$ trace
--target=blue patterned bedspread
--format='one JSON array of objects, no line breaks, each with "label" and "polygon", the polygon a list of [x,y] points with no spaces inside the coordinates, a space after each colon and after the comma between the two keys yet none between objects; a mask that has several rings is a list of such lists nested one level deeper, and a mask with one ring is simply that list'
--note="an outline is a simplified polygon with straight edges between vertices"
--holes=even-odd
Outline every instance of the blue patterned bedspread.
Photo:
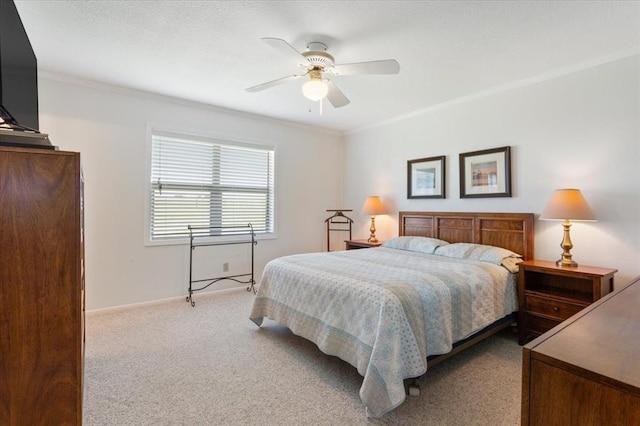
[{"label": "blue patterned bedspread", "polygon": [[482,262],[455,259],[415,252],[379,247],[380,248],[286,256],[269,262],[264,271],[250,317],[260,327],[265,316],[290,328],[292,332],[313,342],[325,353],[336,356],[353,365],[364,379],[359,393],[369,416],[379,417],[401,404],[405,398],[404,379],[423,375],[427,368],[427,356],[450,352],[454,343],[517,310],[515,275],[500,266]]}]

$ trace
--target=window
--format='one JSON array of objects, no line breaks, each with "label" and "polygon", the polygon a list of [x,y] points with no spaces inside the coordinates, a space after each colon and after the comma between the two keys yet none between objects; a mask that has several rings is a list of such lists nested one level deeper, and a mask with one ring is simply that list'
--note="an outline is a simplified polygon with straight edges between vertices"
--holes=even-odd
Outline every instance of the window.
[{"label": "window", "polygon": [[274,233],[274,149],[269,147],[187,136],[182,136],[153,130],[151,138],[151,162],[149,204],[149,233],[151,241],[167,241],[189,237],[188,226],[224,229],[198,230],[199,235],[224,236],[236,233],[250,223],[257,234]]}]

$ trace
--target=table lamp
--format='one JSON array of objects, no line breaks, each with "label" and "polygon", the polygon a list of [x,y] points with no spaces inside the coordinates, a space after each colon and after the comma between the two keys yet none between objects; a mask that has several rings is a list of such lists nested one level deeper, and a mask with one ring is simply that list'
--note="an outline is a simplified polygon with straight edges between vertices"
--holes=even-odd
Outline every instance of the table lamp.
[{"label": "table lamp", "polygon": [[375,227],[375,215],[384,214],[385,212],[384,206],[382,204],[379,196],[371,196],[366,199],[362,209],[362,213],[365,214],[370,215],[371,217],[370,238],[366,241],[374,243],[378,242],[378,241],[375,235],[376,228]]},{"label": "table lamp", "polygon": [[540,216],[540,220],[563,220],[564,233],[564,237],[560,246],[563,250],[562,256],[556,263],[557,266],[564,267],[575,267],[579,265],[573,259],[570,251],[573,246],[570,237],[570,229],[571,225],[570,221],[595,221],[594,215],[584,197],[578,189],[558,189],[554,193],[551,199]]}]

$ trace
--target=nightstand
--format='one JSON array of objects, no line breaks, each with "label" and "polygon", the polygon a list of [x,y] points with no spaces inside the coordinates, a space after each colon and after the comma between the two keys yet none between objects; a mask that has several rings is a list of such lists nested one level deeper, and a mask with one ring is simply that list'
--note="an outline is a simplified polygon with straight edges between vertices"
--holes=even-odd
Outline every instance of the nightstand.
[{"label": "nightstand", "polygon": [[383,241],[379,241],[374,243],[370,242],[365,239],[361,240],[345,240],[345,249],[348,250],[367,248],[377,247],[383,244]]},{"label": "nightstand", "polygon": [[614,275],[618,270],[588,266],[568,267],[558,267],[555,262],[534,260],[519,263],[519,282],[518,287],[519,309],[518,321],[519,341],[521,345],[544,333],[613,290]]}]

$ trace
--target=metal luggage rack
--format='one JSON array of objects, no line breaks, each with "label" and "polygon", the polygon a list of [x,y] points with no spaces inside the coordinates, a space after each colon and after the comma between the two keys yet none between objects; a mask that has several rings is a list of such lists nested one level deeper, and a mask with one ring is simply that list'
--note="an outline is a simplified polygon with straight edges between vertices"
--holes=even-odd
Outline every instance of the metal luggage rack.
[{"label": "metal luggage rack", "polygon": [[[256,294],[254,274],[254,248],[257,243],[252,225],[250,223],[246,226],[222,227],[200,227],[188,225],[190,242],[189,277],[189,282],[188,295],[185,300],[190,303],[192,307],[196,306],[192,296],[195,292],[203,290],[220,281],[229,280],[242,284],[249,284],[246,290]],[[214,246],[237,245],[240,244],[251,244],[251,272],[245,273],[194,280],[193,277],[193,252],[197,247]],[[226,242],[207,242],[197,243],[195,240],[199,238],[212,237],[213,231],[217,231],[222,235],[222,230],[232,231],[223,235],[228,236],[247,236],[247,240],[232,241]],[[194,289],[194,284],[207,282],[207,284]],[[209,232],[198,235],[197,231],[205,231]]]}]

